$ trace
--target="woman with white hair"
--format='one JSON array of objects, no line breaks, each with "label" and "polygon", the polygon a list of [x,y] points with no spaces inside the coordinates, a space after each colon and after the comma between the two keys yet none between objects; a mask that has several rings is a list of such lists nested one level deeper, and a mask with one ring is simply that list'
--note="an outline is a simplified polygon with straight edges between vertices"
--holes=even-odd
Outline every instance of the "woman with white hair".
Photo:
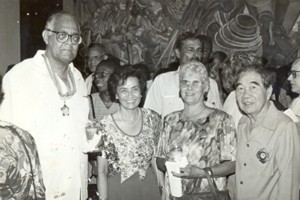
[{"label": "woman with white hair", "polygon": [[[193,193],[209,191],[207,179],[203,179],[207,172],[213,177],[219,190],[226,190],[226,176],[230,174],[234,173],[236,132],[234,124],[230,116],[224,112],[220,110],[206,106],[204,102],[209,88],[209,83],[208,74],[204,65],[199,62],[191,62],[181,66],[179,74],[179,80],[180,90],[179,94],[184,103],[184,109],[179,111],[174,112],[166,116],[164,120],[164,130],[160,137],[157,155],[157,163],[160,170],[165,171],[164,161],[186,161],[186,167],[180,169],[180,173],[173,172],[173,175],[181,178],[183,197],[187,197]],[[166,172],[165,191],[166,199],[175,199],[169,193],[169,185],[168,176]]]}]

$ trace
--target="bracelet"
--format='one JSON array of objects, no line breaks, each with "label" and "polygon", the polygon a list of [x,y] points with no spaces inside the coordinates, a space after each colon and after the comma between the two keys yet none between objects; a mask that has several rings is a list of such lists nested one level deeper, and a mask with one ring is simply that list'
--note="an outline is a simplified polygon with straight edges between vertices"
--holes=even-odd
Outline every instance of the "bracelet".
[{"label": "bracelet", "polygon": [[211,168],[210,167],[207,167],[203,169],[209,174],[209,176],[213,177],[213,172]]}]

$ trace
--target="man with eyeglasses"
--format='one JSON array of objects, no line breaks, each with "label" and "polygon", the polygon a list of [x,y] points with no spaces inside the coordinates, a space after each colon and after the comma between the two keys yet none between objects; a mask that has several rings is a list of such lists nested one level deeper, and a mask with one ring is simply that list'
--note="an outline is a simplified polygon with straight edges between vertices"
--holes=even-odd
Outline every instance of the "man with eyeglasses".
[{"label": "man with eyeglasses", "polygon": [[[295,94],[300,94],[300,58],[297,58],[292,64],[291,70],[289,71],[288,76],[288,80],[290,83],[292,92],[297,93]],[[288,115],[296,122],[300,122],[300,97],[296,97],[292,102],[290,106],[290,110],[288,111],[292,111],[292,118],[291,115]],[[300,131],[300,123],[296,123],[299,124],[299,128],[298,128]],[[289,114],[290,112],[285,112]]]},{"label": "man with eyeglasses", "polygon": [[84,80],[80,72],[73,66],[72,61],[77,55],[78,47],[82,40],[80,33],[80,27],[78,21],[70,14],[66,12],[58,12],[50,16],[47,21],[44,30],[42,34],[46,47],[45,51],[39,50],[33,58],[27,59],[16,65],[5,76],[3,82],[3,88],[5,93],[5,97],[1,109],[0,119],[11,122],[24,129],[30,132],[35,139],[41,164],[44,181],[46,189],[46,199],[67,200],[85,200],[87,196],[87,156],[83,153],[84,141],[86,141],[85,130],[85,126],[88,120],[89,105]]},{"label": "man with eyeglasses", "polygon": [[[88,46],[86,51],[86,55],[85,60],[86,58],[86,64],[88,68],[91,73],[86,79],[85,81],[86,83],[88,95],[92,93],[93,80],[93,75],[95,71],[98,64],[104,60],[105,60],[109,57],[106,54],[106,50],[104,45],[99,43],[93,43]],[[95,90],[94,92],[96,92]]]}]

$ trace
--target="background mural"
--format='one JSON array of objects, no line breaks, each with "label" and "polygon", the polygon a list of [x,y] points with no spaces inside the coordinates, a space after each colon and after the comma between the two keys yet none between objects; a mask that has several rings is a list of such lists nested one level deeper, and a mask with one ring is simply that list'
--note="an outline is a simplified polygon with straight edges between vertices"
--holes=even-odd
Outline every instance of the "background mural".
[{"label": "background mural", "polygon": [[82,26],[84,41],[80,53],[84,56],[84,51],[86,46],[93,42],[99,42],[104,44],[110,53],[120,58],[126,63],[136,64],[134,63],[145,62],[153,72],[165,66],[175,59],[172,49],[177,36],[180,32],[191,31],[210,36],[213,40],[215,51],[223,51],[228,54],[235,52],[252,52],[268,59],[270,65],[276,67],[289,63],[297,57],[300,47],[300,24],[299,20],[300,8],[300,0],[74,0],[74,12],[78,17]]}]

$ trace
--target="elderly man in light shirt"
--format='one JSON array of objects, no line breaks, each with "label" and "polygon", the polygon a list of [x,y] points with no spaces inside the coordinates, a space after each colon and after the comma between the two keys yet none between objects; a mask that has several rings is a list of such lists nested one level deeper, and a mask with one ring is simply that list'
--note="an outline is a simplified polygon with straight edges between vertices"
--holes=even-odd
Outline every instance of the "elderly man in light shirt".
[{"label": "elderly man in light shirt", "polygon": [[237,139],[236,174],[236,188],[238,200],[264,200],[268,199],[273,200],[299,200],[299,192],[298,188],[299,184],[300,154],[300,144],[296,126],[291,119],[278,110],[270,100],[272,92],[272,75],[265,69],[263,65],[250,64],[242,67],[237,75],[236,90],[236,96],[239,107],[244,113],[238,124]]}]

